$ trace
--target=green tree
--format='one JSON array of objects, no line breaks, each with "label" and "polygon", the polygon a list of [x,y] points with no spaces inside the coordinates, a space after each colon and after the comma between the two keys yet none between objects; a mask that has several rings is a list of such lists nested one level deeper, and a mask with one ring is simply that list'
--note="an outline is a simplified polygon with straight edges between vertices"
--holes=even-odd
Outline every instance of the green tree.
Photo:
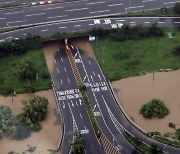
[{"label": "green tree", "polygon": [[143,105],[140,110],[140,114],[141,114],[146,118],[147,118],[151,119],[152,117],[157,118],[155,117],[159,118],[163,118],[169,114],[169,110],[161,100],[157,99],[152,99],[151,101],[146,104]]},{"label": "green tree", "polygon": [[81,135],[78,135],[76,139],[73,141],[72,146],[72,154],[83,154],[84,153],[85,145],[84,140],[83,140]]},{"label": "green tree", "polygon": [[24,59],[20,62],[20,65],[18,71],[19,77],[22,81],[26,80],[29,81],[27,80],[32,80],[36,78],[37,71],[35,65],[35,63],[28,57]]},{"label": "green tree", "polygon": [[24,106],[22,116],[24,117],[24,121],[29,125],[32,130],[36,130],[36,131],[40,129],[41,127],[38,122],[46,118],[47,113],[48,109],[48,101],[45,97],[35,96],[33,98],[27,101],[22,101],[22,102]]},{"label": "green tree", "polygon": [[176,3],[174,9],[177,14],[180,14],[180,3]]}]

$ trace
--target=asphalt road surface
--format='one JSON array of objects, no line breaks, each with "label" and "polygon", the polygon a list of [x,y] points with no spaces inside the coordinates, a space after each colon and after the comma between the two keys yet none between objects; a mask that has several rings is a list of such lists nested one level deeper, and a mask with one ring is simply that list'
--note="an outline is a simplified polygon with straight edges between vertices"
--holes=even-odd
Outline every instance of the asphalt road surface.
[{"label": "asphalt road surface", "polygon": [[159,9],[163,7],[172,7],[178,1],[166,0],[136,0],[138,1],[130,0],[105,0],[107,1],[99,0],[83,0],[79,1],[73,1],[61,3],[58,3],[50,5],[43,5],[30,7],[20,8],[10,10],[6,10],[0,11],[0,27],[10,27],[17,26],[28,25],[32,26],[34,24],[47,23],[51,23],[57,21],[64,21],[81,19],[90,18],[100,17],[110,15],[114,15],[131,12],[147,10],[155,9]]},{"label": "asphalt road surface", "polygon": [[92,28],[96,28],[100,27],[109,29],[114,28],[118,28],[122,26],[124,24],[128,24],[131,26],[135,26],[141,24],[145,26],[152,26],[150,25],[157,22],[157,26],[162,27],[180,27],[180,17],[129,17],[127,18],[104,18],[106,19],[101,18],[92,20],[94,19],[81,20],[64,22],[54,24],[50,24],[41,26],[27,28],[10,32],[7,32],[3,34],[0,34],[0,41],[4,41],[12,39],[23,38],[27,36],[29,32],[33,35],[39,35],[46,36],[58,32],[62,33],[63,32],[75,32],[80,31],[91,30]]},{"label": "asphalt road surface", "polygon": [[86,153],[89,154],[104,154],[103,150],[97,140],[94,133],[91,125],[81,96],[71,68],[70,64],[65,51],[62,47],[57,53],[54,58],[54,66],[55,64],[54,70],[52,76],[56,89],[56,95],[58,98],[59,103],[59,107],[62,109],[64,117],[65,127],[63,143],[61,151],[63,153],[69,153],[70,149],[70,145],[72,142],[77,131],[83,131],[82,135],[86,145]]},{"label": "asphalt road surface", "polygon": [[112,143],[120,149],[122,153],[131,153],[135,151],[135,149],[127,141],[124,137],[123,135],[125,130],[129,132],[131,134],[137,137],[147,144],[151,145],[153,143],[157,144],[163,151],[168,153],[177,154],[180,152],[180,149],[175,148],[168,146],[156,141],[151,138],[146,136],[130,123],[127,120],[119,109],[111,91],[101,70],[97,62],[91,58],[86,54],[85,53],[80,51],[78,48],[73,48],[73,52],[77,66],[80,72],[81,78],[83,79],[84,83],[87,87],[87,91],[88,97],[93,108],[97,120],[99,125],[105,134],[109,139]]}]

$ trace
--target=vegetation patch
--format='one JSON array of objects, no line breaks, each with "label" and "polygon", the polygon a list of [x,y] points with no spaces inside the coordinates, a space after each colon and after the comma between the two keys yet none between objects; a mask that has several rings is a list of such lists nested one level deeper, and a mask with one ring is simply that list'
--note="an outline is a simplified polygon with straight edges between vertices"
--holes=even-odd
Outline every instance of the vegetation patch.
[{"label": "vegetation patch", "polygon": [[125,136],[138,150],[139,151],[144,154],[163,154],[163,151],[160,149],[158,149],[157,145],[153,144],[150,146],[148,146],[145,144],[140,140],[136,137],[129,135],[131,134],[126,133]]},{"label": "vegetation patch", "polygon": [[85,147],[85,143],[81,135],[82,134],[77,134],[77,136],[73,142],[71,143],[72,149],[71,153],[74,154],[84,154]]},{"label": "vegetation patch", "polygon": [[[5,95],[11,95],[16,93],[33,92],[46,89],[50,89],[51,87],[50,77],[48,72],[44,58],[43,52],[40,50],[32,50],[20,55],[11,55],[0,58],[0,94]],[[33,75],[31,80],[28,80],[28,75]],[[35,72],[31,69],[35,69],[36,71]],[[28,58],[30,62],[26,61]],[[21,79],[24,78],[25,80]],[[30,65],[33,64],[35,65]],[[21,74],[20,72],[21,69]]]},{"label": "vegetation patch", "polygon": [[[31,131],[38,131],[41,129],[41,125],[38,122],[46,118],[48,104],[48,100],[44,97],[34,96],[33,98],[27,101],[22,101],[23,105],[24,105],[23,112],[20,114],[16,116],[13,116],[11,110],[8,106],[2,105],[0,105],[0,138],[2,138],[5,136],[10,137],[14,139],[21,140],[26,138],[30,136],[31,135]],[[32,151],[32,148],[28,148]]]},{"label": "vegetation patch", "polygon": [[140,110],[140,114],[142,114],[144,118],[149,118],[147,119],[156,118],[163,118],[169,114],[169,110],[161,100],[157,99],[152,99],[151,101],[146,104],[143,105]]},{"label": "vegetation patch", "polygon": [[[120,34],[118,38],[123,35],[129,39],[119,40],[125,37],[123,37],[118,40],[114,40],[114,38],[111,38],[111,33],[116,33],[116,31],[109,31],[101,29],[98,33],[93,32],[94,36],[99,36],[97,42],[93,42],[92,45],[94,49],[97,58],[99,62],[106,77],[110,79],[111,81],[133,76],[137,76],[143,74],[140,72],[152,72],[157,71],[161,69],[171,68],[172,70],[180,68],[180,57],[175,55],[172,51],[173,51],[175,47],[179,45],[180,39],[180,30],[175,29],[166,28],[168,29],[163,29],[163,36],[157,36],[151,37],[147,36],[143,38],[138,38],[139,36],[135,39],[135,37],[130,39],[127,35],[131,35],[131,33],[127,33],[123,32],[122,34],[118,33],[116,34]],[[172,32],[175,37],[170,39],[166,34],[168,32]]]},{"label": "vegetation patch", "polygon": [[94,130],[97,137],[98,139],[101,135],[101,132],[95,118],[91,105],[89,101],[85,90],[86,88],[85,89],[83,85],[81,88],[80,86],[80,91],[82,95],[83,100],[88,113],[90,119]]}]

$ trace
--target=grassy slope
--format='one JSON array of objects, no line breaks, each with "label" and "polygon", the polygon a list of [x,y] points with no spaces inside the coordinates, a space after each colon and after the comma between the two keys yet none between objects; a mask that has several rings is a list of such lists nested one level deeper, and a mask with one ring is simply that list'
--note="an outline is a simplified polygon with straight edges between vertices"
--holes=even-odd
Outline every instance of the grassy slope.
[{"label": "grassy slope", "polygon": [[167,8],[167,10],[166,14],[163,14],[162,10],[161,9],[155,10],[144,11],[138,12],[133,12],[130,14],[129,15],[129,16],[133,15],[134,17],[134,15],[141,16],[178,16],[178,14],[174,11],[174,7],[172,8]]},{"label": "grassy slope", "polygon": [[[165,29],[165,33],[169,31],[174,32],[175,36],[175,38],[171,39],[167,36],[167,34],[163,37],[149,38],[138,40],[129,40],[122,42],[116,42],[109,39],[104,39],[100,40],[97,42],[92,44],[99,62],[103,70],[107,77],[108,77],[112,80],[115,80],[132,76],[138,75],[140,72],[145,71],[149,72],[158,70],[164,68],[179,68],[180,66],[180,57],[176,57],[172,54],[172,50],[176,45],[180,44],[180,31],[173,29]],[[118,53],[122,51],[128,51],[129,57],[130,58],[124,59],[115,60],[113,55]],[[103,51],[102,47],[105,47],[104,54],[104,67],[103,64]]]},{"label": "grassy slope", "polygon": [[18,78],[17,69],[19,64],[22,59],[26,57],[30,57],[36,64],[39,76],[38,83],[35,79],[32,83],[34,87],[35,91],[45,89],[49,89],[51,86],[49,77],[48,79],[43,78],[43,74],[46,74],[47,70],[43,54],[44,53],[40,50],[36,50],[38,51],[29,51],[25,54],[16,56],[17,55],[11,55],[0,59],[0,79],[1,77],[0,84],[0,94],[2,94],[5,89],[7,89],[10,87],[16,91],[16,93],[28,92],[27,86],[27,82],[21,82]]}]

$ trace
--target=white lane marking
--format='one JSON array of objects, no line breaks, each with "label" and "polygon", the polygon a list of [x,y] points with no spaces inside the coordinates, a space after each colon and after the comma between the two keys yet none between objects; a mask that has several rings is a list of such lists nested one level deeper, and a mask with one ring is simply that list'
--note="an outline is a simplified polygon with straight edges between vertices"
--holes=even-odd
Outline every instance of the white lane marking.
[{"label": "white lane marking", "polygon": [[157,22],[160,24],[164,24],[166,22]]},{"label": "white lane marking", "polygon": [[173,22],[176,24],[180,23],[180,22]]},{"label": "white lane marking", "polygon": [[59,29],[65,29],[67,27],[59,27]]},{"label": "white lane marking", "polygon": [[130,22],[130,24],[135,24],[137,22]]},{"label": "white lane marking", "polygon": [[5,15],[9,15],[13,14],[24,13],[24,11],[21,11],[17,12],[13,12],[5,13]]},{"label": "white lane marking", "polygon": [[74,25],[74,27],[80,27],[82,25]]},{"label": "white lane marking", "polygon": [[57,71],[59,75],[59,71],[57,67]]},{"label": "white lane marking", "polygon": [[28,21],[26,20],[20,20],[22,21],[17,21],[7,22],[8,24],[12,23],[16,23]]},{"label": "white lane marking", "polygon": [[88,5],[101,4],[106,3],[106,1],[104,1],[100,2],[90,3],[85,4]]},{"label": "white lane marking", "polygon": [[143,7],[145,6],[136,6],[134,7],[128,7],[124,9],[130,9]]},{"label": "white lane marking", "polygon": [[97,104],[95,104],[93,109],[93,113],[95,109],[97,105]]},{"label": "white lane marking", "polygon": [[8,4],[16,1],[9,1],[7,2],[1,2],[0,4]]},{"label": "white lane marking", "polygon": [[77,100],[76,102],[77,107],[78,105]]},{"label": "white lane marking", "polygon": [[111,10],[101,10],[103,11],[99,11],[89,12],[90,14],[97,13],[109,12]]},{"label": "white lane marking", "polygon": [[163,4],[165,5],[175,3],[180,2],[180,1],[175,1],[173,2],[167,2]]},{"label": "white lane marking", "polygon": [[40,14],[36,14],[24,15],[27,17],[36,16],[45,15],[47,13],[38,13]]},{"label": "white lane marking", "polygon": [[61,56],[61,60],[63,63],[63,58]]},{"label": "white lane marking", "polygon": [[86,126],[84,126],[85,131],[86,130]]},{"label": "white lane marking", "polygon": [[80,116],[82,120],[82,116],[80,112]]},{"label": "white lane marking", "polygon": [[95,75],[94,70],[93,72],[94,77]]},{"label": "white lane marking", "polygon": [[76,58],[77,54],[77,52],[74,57],[74,60]]},{"label": "white lane marking", "polygon": [[49,30],[47,29],[43,29],[45,30],[41,30],[41,32],[45,32]]},{"label": "white lane marking", "polygon": [[87,25],[92,25],[93,26],[95,24],[89,24]]},{"label": "white lane marking", "polygon": [[150,24],[150,22],[143,22],[146,24]]},{"label": "white lane marking", "polygon": [[0,18],[0,20],[3,20],[7,18],[5,18]]},{"label": "white lane marking", "polygon": [[59,6],[61,7],[57,7],[47,8],[43,9],[46,11],[47,10],[51,10],[56,9],[63,8],[63,6]]},{"label": "white lane marking", "polygon": [[124,4],[122,3],[118,4],[113,4],[107,5],[110,7],[122,5]]},{"label": "white lane marking", "polygon": [[66,73],[66,68],[64,66],[64,70]]},{"label": "white lane marking", "polygon": [[101,82],[101,78],[99,73],[98,76]]},{"label": "white lane marking", "polygon": [[65,108],[65,104],[63,100],[63,108]]},{"label": "white lane marking", "polygon": [[54,58],[54,63],[56,63],[56,60]]},{"label": "white lane marking", "polygon": [[82,107],[82,102],[81,104],[82,100],[80,99],[79,98],[79,102]]},{"label": "white lane marking", "polygon": [[89,61],[90,66],[91,64],[91,62]]},{"label": "white lane marking", "polygon": [[65,12],[67,12],[77,11],[84,10],[88,10],[88,8],[82,8],[78,9],[74,9],[70,10],[65,10]]},{"label": "white lane marking", "polygon": [[93,78],[94,77],[90,76],[93,82],[94,82]]},{"label": "white lane marking", "polygon": [[70,82],[69,77],[68,79],[69,84]]},{"label": "white lane marking", "polygon": [[66,17],[68,15],[61,15],[63,16],[59,16],[47,17],[47,19],[53,19],[62,17]]},{"label": "white lane marking", "polygon": [[84,83],[84,79],[85,80],[87,76],[85,76],[83,80]]},{"label": "white lane marking", "polygon": [[28,34],[25,33],[22,35],[26,36]]},{"label": "white lane marking", "polygon": [[73,101],[71,99],[72,106],[74,107]]},{"label": "white lane marking", "polygon": [[145,2],[152,2],[157,0],[145,0],[141,2],[147,3]]},{"label": "white lane marking", "polygon": [[116,21],[118,22],[121,21],[122,22],[126,20],[119,19],[121,20],[117,19]]},{"label": "white lane marking", "polygon": [[73,50],[74,48],[74,46],[72,45],[70,45]]},{"label": "white lane marking", "polygon": [[63,83],[62,79],[61,78],[60,81],[62,85]]}]

